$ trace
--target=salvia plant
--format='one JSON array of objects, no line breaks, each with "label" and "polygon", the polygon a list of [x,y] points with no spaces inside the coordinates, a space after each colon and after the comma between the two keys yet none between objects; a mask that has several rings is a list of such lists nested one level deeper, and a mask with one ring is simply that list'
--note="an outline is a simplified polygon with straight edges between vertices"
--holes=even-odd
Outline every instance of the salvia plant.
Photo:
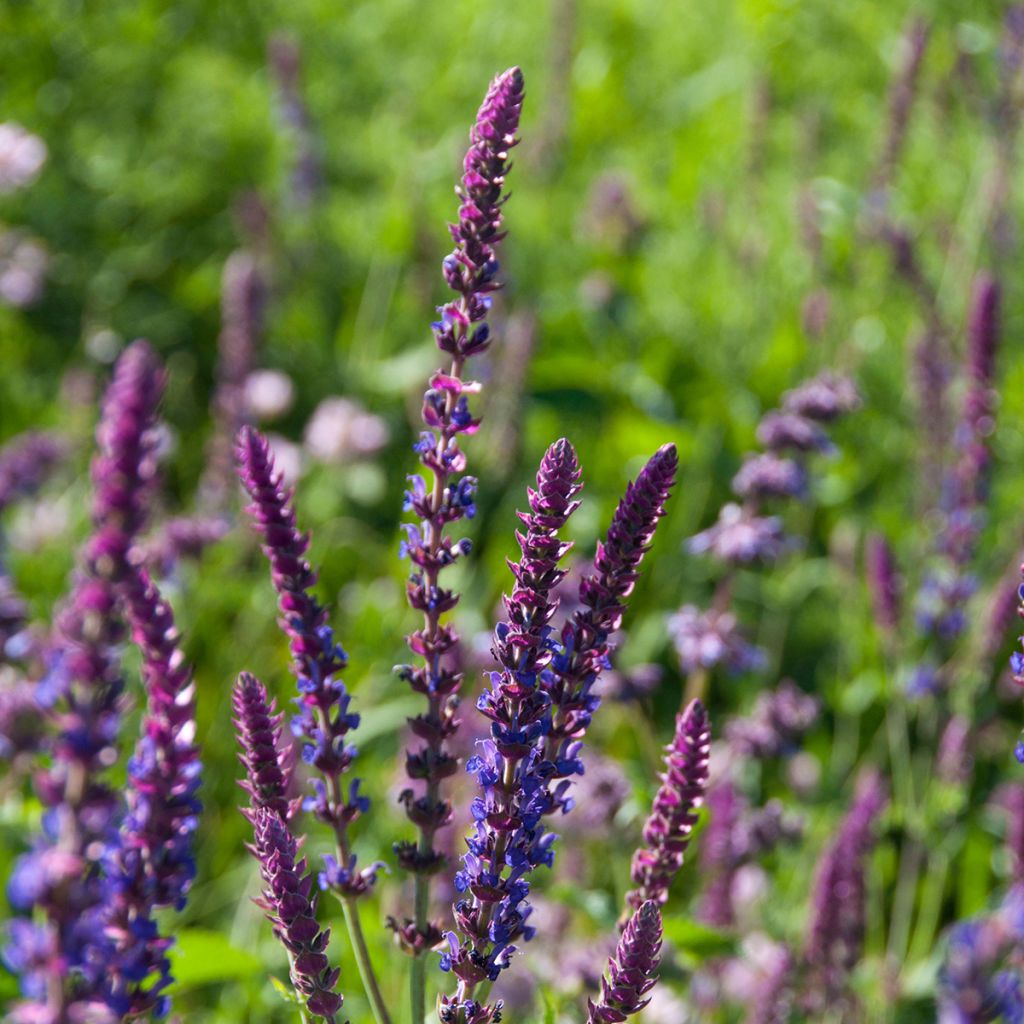
[{"label": "salvia plant", "polygon": [[[732,496],[685,547],[707,565],[708,603],[685,603],[662,622],[679,661],[681,701],[662,755],[649,749],[651,795],[604,936],[574,939],[551,911],[547,877],[558,858],[574,856],[575,829],[614,818],[631,789],[594,746],[591,726],[608,699],[634,708],[650,698],[650,678],[612,665],[625,638],[629,602],[680,473],[675,445],[657,447],[627,485],[589,560],[570,558],[585,474],[572,442],[558,437],[545,450],[510,531],[516,545],[485,654],[459,636],[455,617],[476,567],[465,521],[478,514],[479,406],[487,354],[502,345],[491,304],[501,285],[509,175],[524,101],[524,76],[514,67],[493,79],[471,129],[442,276],[449,293],[431,326],[442,364],[428,379],[402,507],[408,659],[394,673],[413,694],[397,798],[408,822],[378,860],[357,857],[371,805],[357,745],[372,695],[346,689],[347,653],[321,598],[301,506],[273,442],[253,425],[247,397],[263,328],[270,265],[256,250],[235,252],[226,269],[213,437],[194,515],[157,522],[163,365],[144,340],[121,352],[102,400],[90,473],[90,530],[49,626],[34,624],[0,550],[0,744],[8,770],[4,794],[32,789],[37,812],[9,877],[4,961],[21,987],[5,1018],[16,1024],[97,1024],[162,1018],[172,1012],[174,937],[197,876],[194,844],[203,820],[196,686],[164,587],[176,593],[175,567],[228,533],[236,477],[266,562],[294,687],[280,706],[264,682],[276,670],[240,652],[229,704],[259,906],[288,973],[276,986],[302,1021],[343,1024],[358,984],[375,1024],[487,1024],[524,1019],[513,984],[533,941],[554,972],[582,976],[588,995],[563,1012],[567,1020],[620,1024],[659,999],[659,974],[685,980],[689,1003],[663,1007],[657,1020],[866,1021],[863,981],[869,934],[887,950],[878,975],[896,1000],[921,984],[904,973],[911,952],[928,959],[931,1007],[944,1024],[1024,1020],[1024,784],[1010,776],[1010,743],[976,711],[1024,597],[1008,571],[980,607],[979,548],[985,523],[1001,327],[999,279],[986,271],[973,282],[960,368],[911,243],[886,198],[911,116],[929,29],[913,19],[892,90],[889,129],[866,213],[867,235],[889,245],[925,307],[925,338],[917,347],[923,480],[935,481],[929,537],[916,567],[876,528],[850,558],[849,588],[861,587],[892,688],[873,749],[891,770],[843,764],[852,796],[827,833],[812,835],[803,816],[769,793],[768,778],[812,799],[821,771],[805,740],[822,725],[823,701],[798,681],[774,678],[770,630],[757,633],[750,607],[751,580],[801,563],[826,461],[839,455],[843,420],[857,415],[862,400],[851,375],[826,368],[786,392],[756,427],[755,444],[731,482]],[[985,792],[1004,829],[1007,885],[987,907],[939,934],[952,854],[936,832],[953,836],[974,793],[973,763],[988,735],[1002,745],[1007,778]],[[305,207],[321,187],[313,123],[300,96],[298,51],[283,37],[270,50],[283,118],[300,141],[292,200]],[[31,498],[73,455],[70,439],[36,430],[0,449],[0,509]],[[789,857],[805,876],[806,912],[801,933],[771,934],[770,914],[752,923],[752,906],[770,883],[764,867]],[[764,677],[747,716],[713,722],[716,686]],[[368,928],[386,928],[407,965],[408,1002],[398,1003]],[[877,892],[878,844],[884,836],[896,870],[891,900]],[[377,888],[395,886],[386,922],[370,921]],[[342,972],[337,943],[347,943],[359,982]],[[1024,653],[1015,653],[1007,677],[1024,686]]]}]

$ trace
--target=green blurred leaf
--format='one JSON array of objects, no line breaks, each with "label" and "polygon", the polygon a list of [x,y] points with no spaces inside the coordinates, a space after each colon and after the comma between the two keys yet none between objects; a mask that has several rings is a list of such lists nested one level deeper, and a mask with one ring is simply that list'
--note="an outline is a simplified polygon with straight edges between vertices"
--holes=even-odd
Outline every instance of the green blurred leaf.
[{"label": "green blurred leaf", "polygon": [[203,929],[187,929],[179,933],[169,955],[172,962],[172,971],[180,986],[187,987],[252,977],[262,970],[263,966],[260,960],[251,953],[234,947],[224,935]]},{"label": "green blurred leaf", "polygon": [[733,937],[721,931],[687,918],[669,918],[664,921],[664,935],[680,952],[702,960],[707,958],[734,954],[737,943]]}]

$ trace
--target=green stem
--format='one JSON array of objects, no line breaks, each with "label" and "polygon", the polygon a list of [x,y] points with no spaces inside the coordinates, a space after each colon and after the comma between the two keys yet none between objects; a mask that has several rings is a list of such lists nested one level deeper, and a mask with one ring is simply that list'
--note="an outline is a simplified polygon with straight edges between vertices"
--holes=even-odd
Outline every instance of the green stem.
[{"label": "green stem", "polygon": [[363,986],[371,1005],[376,1024],[391,1024],[389,1015],[375,976],[362,928],[355,899],[343,898],[342,903],[346,923],[352,947]]},{"label": "green stem", "polygon": [[[410,994],[411,1024],[425,1024],[426,1016],[426,957],[423,952],[413,956],[410,973]],[[417,872],[414,881],[415,887],[414,894],[415,912],[417,923],[428,920],[430,887],[428,878],[423,872]]]}]

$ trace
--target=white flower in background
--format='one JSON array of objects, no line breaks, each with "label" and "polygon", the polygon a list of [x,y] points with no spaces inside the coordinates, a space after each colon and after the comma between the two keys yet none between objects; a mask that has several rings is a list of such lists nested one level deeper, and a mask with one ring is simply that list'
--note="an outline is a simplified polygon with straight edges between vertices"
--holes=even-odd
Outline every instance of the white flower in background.
[{"label": "white flower in background", "polygon": [[14,122],[0,123],[0,193],[8,193],[24,187],[32,183],[40,172],[47,158],[47,147],[43,141]]},{"label": "white flower in background", "polygon": [[305,447],[314,458],[324,462],[344,462],[373,454],[386,445],[390,435],[389,428],[383,419],[368,412],[355,402],[344,397],[328,397],[320,403],[309,420],[305,433]]},{"label": "white flower in background", "polygon": [[304,459],[301,446],[277,434],[268,434],[267,438],[273,454],[276,467],[282,474],[286,484],[290,486],[294,485],[302,475]]},{"label": "white flower in background", "polygon": [[49,260],[47,253],[41,243],[16,232],[5,232],[0,235],[0,301],[18,308],[28,307],[38,300],[42,293],[44,279]]},{"label": "white flower in background", "polygon": [[258,421],[268,421],[276,419],[288,412],[292,406],[294,399],[294,386],[290,377],[281,371],[269,369],[252,371],[247,377],[244,385],[245,405],[250,415]]}]

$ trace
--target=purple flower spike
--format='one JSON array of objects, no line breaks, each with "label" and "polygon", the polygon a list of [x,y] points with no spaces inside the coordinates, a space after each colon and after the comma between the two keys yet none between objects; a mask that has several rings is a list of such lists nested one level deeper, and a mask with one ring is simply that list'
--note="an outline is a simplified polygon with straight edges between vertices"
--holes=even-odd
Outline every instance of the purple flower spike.
[{"label": "purple flower spike", "polygon": [[687,543],[688,550],[694,554],[710,553],[722,561],[734,565],[746,564],[758,560],[768,562],[776,560],[786,549],[788,544],[781,521],[777,516],[760,516],[734,503],[728,503],[721,509],[718,521],[707,529],[691,538]]},{"label": "purple flower spike", "polygon": [[991,457],[990,440],[995,421],[994,370],[999,338],[1000,287],[995,279],[983,273],[975,281],[967,333],[967,390],[960,419],[954,437],[955,460],[943,480],[940,508],[942,517],[936,548],[936,561],[927,574],[917,597],[917,618],[922,633],[939,637],[947,646],[961,634],[966,624],[965,604],[976,589],[976,582],[969,570],[984,522],[988,470]]},{"label": "purple flower spike", "polygon": [[898,628],[901,615],[901,581],[894,554],[887,540],[879,534],[871,534],[867,539],[865,550],[866,576],[872,599],[876,624],[887,633],[892,633]]},{"label": "purple flower spike", "polygon": [[295,801],[289,799],[292,766],[289,754],[282,746],[281,737],[283,713],[278,713],[263,684],[254,675],[244,672],[238,678],[232,696],[237,734],[241,748],[239,758],[246,769],[246,779],[238,783],[250,796],[250,808],[242,811],[252,821],[260,809],[270,810],[287,822],[296,810]]},{"label": "purple flower spike", "polygon": [[156,473],[155,412],[163,392],[164,373],[147,342],[137,341],[125,349],[117,363],[112,381],[104,398],[102,416],[97,432],[99,451],[91,469],[95,490],[93,518],[96,529],[85,552],[100,577],[119,583],[129,572],[129,551],[143,525]]},{"label": "purple flower spike", "polygon": [[805,469],[795,460],[769,452],[748,456],[732,482],[732,490],[740,499],[759,501],[774,498],[803,498],[807,491],[807,474]]},{"label": "purple flower spike", "polygon": [[31,496],[39,489],[65,456],[67,445],[56,435],[39,431],[31,431],[17,436],[0,448],[0,511],[17,500]]},{"label": "purple flower spike", "polygon": [[[123,636],[116,616],[117,588],[135,571],[128,557],[142,526],[155,467],[153,425],[162,387],[162,370],[146,342],[135,342],[121,355],[104,398],[97,436],[99,451],[92,464],[93,500],[93,533],[84,546],[68,603],[57,614],[55,642],[49,655],[47,673],[36,688],[37,701],[53,715],[59,726],[51,746],[52,764],[36,776],[36,788],[44,809],[44,833],[15,866],[9,891],[11,902],[18,909],[40,908],[47,920],[38,929],[34,946],[56,951],[21,978],[27,1000],[16,1012],[28,1019],[73,1020],[95,1012],[96,1002],[111,999],[110,982],[119,969],[113,941],[106,935],[104,918],[112,897],[102,871],[117,854],[119,796],[103,779],[115,759],[124,685],[115,651]],[[73,992],[67,981],[72,972],[77,977]]]},{"label": "purple flower spike", "polygon": [[[1019,639],[1022,650],[1013,652],[1010,659],[1010,666],[1013,676],[1014,683],[1019,687],[1024,688],[1024,634]],[[1018,587],[1017,595],[1018,599],[1017,608],[1017,616],[1024,621],[1024,581]],[[1022,577],[1024,577],[1024,563],[1020,569]]]},{"label": "purple flower spike", "polygon": [[765,665],[765,655],[762,650],[750,644],[742,634],[734,614],[730,611],[702,610],[691,603],[682,607],[668,619],[667,627],[674,644],[681,669],[687,673],[697,669],[709,669],[721,664],[733,673],[755,670]]},{"label": "purple flower spike", "polygon": [[649,900],[661,906],[667,902],[671,884],[682,865],[693,827],[707,787],[710,749],[710,728],[706,711],[700,701],[694,700],[677,719],[674,739],[666,749],[666,772],[661,776],[662,782],[643,832],[645,846],[637,850],[633,857],[631,873],[636,889],[627,896],[628,905],[638,908]]},{"label": "purple flower spike", "polygon": [[344,999],[335,991],[340,971],[331,967],[325,952],[329,941],[330,930],[321,931],[316,920],[316,896],[312,889],[313,876],[306,873],[306,859],[296,860],[299,845],[283,820],[271,810],[261,808],[254,811],[254,843],[250,848],[258,861],[265,886],[262,897],[254,901],[264,910],[278,938],[288,952],[292,983],[301,1000],[313,1015],[333,1024]]},{"label": "purple flower spike", "polygon": [[787,948],[782,946],[757,988],[746,1019],[746,1024],[787,1024],[790,1018],[791,1000],[790,988],[794,966],[792,955]]},{"label": "purple flower spike", "polygon": [[783,412],[773,411],[766,414],[759,425],[756,433],[757,439],[765,448],[776,452],[788,450],[804,453],[813,452],[827,452],[832,450],[832,444],[822,429],[811,418],[792,412]]},{"label": "purple flower spike", "polygon": [[662,922],[660,909],[656,901],[650,900],[641,905],[630,919],[620,939],[614,956],[609,960],[607,977],[602,978],[600,1002],[588,1001],[588,1024],[619,1024],[645,1007],[650,1000],[645,997],[656,984],[662,937]]},{"label": "purple flower spike", "polygon": [[[297,680],[299,713],[292,723],[292,731],[303,740],[303,758],[323,776],[313,784],[314,794],[306,800],[306,807],[332,828],[347,859],[347,827],[368,809],[368,801],[352,786],[346,796],[341,780],[357,753],[354,747],[346,743],[346,735],[359,724],[359,716],[349,711],[350,698],[339,674],[348,661],[327,620],[328,614],[311,593],[317,577],[305,557],[310,538],[297,529],[291,493],[284,488],[265,437],[249,426],[240,431],[238,448],[239,474],[252,500],[248,510],[257,531],[262,536],[281,613],[279,624],[290,641],[293,674]],[[338,893],[344,896],[358,896],[373,883],[373,874],[364,872]]]},{"label": "purple flower spike", "polygon": [[460,202],[458,222],[449,226],[456,247],[443,262],[444,279],[457,296],[440,308],[433,330],[438,348],[452,357],[450,367],[431,376],[421,412],[426,430],[415,447],[427,476],[411,476],[405,504],[419,522],[405,525],[407,537],[401,549],[413,566],[406,590],[409,606],[423,615],[423,625],[406,639],[418,663],[397,666],[398,675],[427,700],[426,710],[410,722],[420,746],[406,754],[406,772],[414,786],[401,795],[408,816],[420,833],[418,842],[403,840],[394,845],[400,865],[417,876],[417,919],[394,924],[396,937],[407,952],[416,955],[439,941],[440,929],[425,918],[427,876],[442,869],[446,858],[435,846],[436,833],[452,821],[451,803],[442,796],[442,783],[457,771],[458,761],[446,747],[458,728],[457,708],[462,676],[457,667],[459,635],[443,618],[457,605],[460,595],[439,585],[440,571],[470,552],[470,542],[445,536],[447,526],[474,515],[475,478],[465,474],[467,461],[459,441],[477,431],[480,421],[471,414],[468,401],[480,391],[480,384],[463,379],[466,361],[488,348],[491,338],[487,318],[493,292],[500,288],[496,247],[502,237],[505,177],[516,138],[523,97],[523,77],[514,67],[493,80],[472,129],[461,185],[456,189]]},{"label": "purple flower spike", "polygon": [[831,372],[824,372],[783,395],[782,409],[787,413],[817,422],[832,422],[857,409],[860,403],[860,397],[854,382],[847,377]]},{"label": "purple flower spike", "polygon": [[1020,969],[1020,950],[1024,941],[1024,889],[1016,885],[1007,895],[1002,905],[990,914],[959,922],[950,930],[944,962],[939,974],[938,1005],[940,1024],[987,1024],[998,1021],[1016,1024],[1024,1018],[1024,981]]},{"label": "purple flower spike", "polygon": [[579,747],[601,700],[592,691],[607,665],[612,646],[608,638],[621,624],[625,601],[634,588],[642,561],[649,548],[672,487],[678,463],[675,445],[668,444],[659,449],[649,460],[617,506],[605,540],[597,546],[593,571],[582,579],[578,590],[581,607],[566,624],[561,632],[561,644],[542,680],[552,703],[551,725],[546,744],[546,759],[554,765],[550,811],[569,809],[564,787],[556,783],[580,772]]},{"label": "purple flower spike", "polygon": [[865,859],[873,847],[875,826],[887,802],[883,781],[877,774],[868,773],[859,780],[852,805],[838,832],[819,863],[813,893],[809,938],[805,955],[815,980],[809,988],[808,998],[818,1010],[835,1005],[842,999],[849,975],[861,956],[865,930]]},{"label": "purple flower spike", "polygon": [[195,690],[190,669],[180,649],[172,612],[144,571],[134,567],[119,590],[135,641],[143,655],[142,672],[148,698],[142,736],[128,765],[127,812],[121,828],[121,840],[110,869],[113,893],[108,909],[105,932],[115,951],[107,970],[110,1000],[122,1015],[141,1015],[166,1009],[161,991],[171,982],[166,952],[172,942],[159,935],[151,915],[156,908],[183,908],[195,874],[192,841],[201,807],[197,797],[201,766],[195,740]]},{"label": "purple flower spike", "polygon": [[557,536],[576,507],[580,472],[573,447],[564,438],[548,448],[537,475],[537,490],[528,490],[530,513],[519,513],[527,531],[516,535],[523,554],[518,563],[509,563],[515,580],[511,596],[503,597],[508,618],[495,629],[492,653],[501,670],[490,674],[490,685],[478,700],[477,708],[491,723],[491,736],[466,766],[477,778],[481,791],[471,806],[476,828],[466,840],[468,849],[454,883],[462,896],[452,908],[462,941],[451,931],[447,936],[450,951],[442,957],[442,968],[454,972],[460,981],[456,995],[440,997],[439,1016],[442,1024],[483,1024],[494,1019],[498,1009],[473,1000],[474,988],[485,980],[496,980],[516,950],[515,940],[529,941],[534,931],[528,924],[529,873],[538,865],[552,865],[554,834],[545,831],[542,820],[550,802],[546,787],[551,764],[543,758],[544,736],[550,725],[550,699],[540,679],[552,656],[549,622],[557,606],[552,592],[565,574],[557,565],[571,546]]},{"label": "purple flower spike", "polygon": [[725,727],[726,738],[734,750],[744,757],[762,760],[796,752],[801,738],[814,726],[820,712],[820,701],[800,689],[789,679],[782,681],[775,691],[762,691],[756,699],[753,712],[749,717],[733,719]]}]

